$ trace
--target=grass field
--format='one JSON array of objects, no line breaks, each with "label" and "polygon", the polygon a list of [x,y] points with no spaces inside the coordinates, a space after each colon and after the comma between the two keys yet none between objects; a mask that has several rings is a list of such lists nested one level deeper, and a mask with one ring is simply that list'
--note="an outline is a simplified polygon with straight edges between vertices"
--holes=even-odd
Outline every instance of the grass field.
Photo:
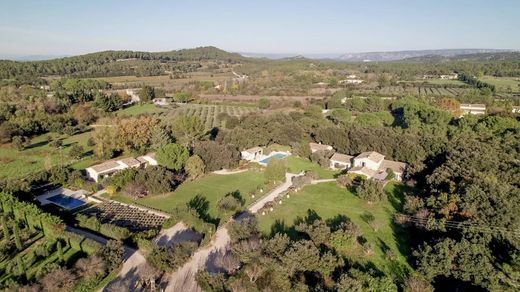
[{"label": "grass field", "polygon": [[150,114],[157,113],[166,112],[169,110],[162,108],[155,106],[157,105],[151,104],[146,104],[142,105],[134,105],[121,110],[117,111],[117,115],[122,116],[130,116],[144,114]]},{"label": "grass field", "polygon": [[487,76],[483,76],[480,80],[491,84],[496,86],[498,92],[509,92],[509,87],[513,92],[517,92],[520,91],[520,78],[516,77],[501,77]]},{"label": "grass field", "polygon": [[149,76],[124,76],[108,77],[94,78],[99,80],[103,80],[112,84],[116,87],[141,87],[142,85],[146,85],[163,88],[168,92],[180,88],[184,85],[194,81],[199,81],[220,82],[232,78],[233,76],[231,72],[225,73],[214,73],[207,71],[202,71],[198,72],[191,72],[186,74],[186,78],[170,79],[169,75]]},{"label": "grass field", "polygon": [[[249,205],[254,199],[250,198],[248,193],[256,190],[264,185],[264,179],[263,174],[260,169],[254,169],[245,172],[229,175],[225,175],[209,174],[201,178],[194,181],[187,181],[182,184],[173,192],[162,195],[151,196],[146,198],[138,199],[136,202],[142,205],[147,206],[167,212],[171,212],[176,207],[184,205],[197,195],[203,195],[209,202],[209,214],[214,217],[219,217],[219,213],[217,209],[217,202],[228,193],[238,190],[242,197],[246,201],[245,206]],[[117,194],[112,199],[132,204],[134,200],[122,194]]]},{"label": "grass field", "polygon": [[302,171],[313,171],[317,173],[321,179],[329,179],[334,178],[335,174],[336,176],[340,172],[322,168],[317,164],[307,160],[291,155],[286,158],[288,163],[288,171],[292,173],[299,173]]},{"label": "grass field", "polygon": [[[364,236],[373,247],[374,251],[373,255],[366,255],[360,245],[339,252],[353,260],[363,264],[370,262],[374,263],[380,270],[399,276],[410,268],[406,259],[409,249],[407,235],[397,226],[392,221],[393,214],[399,210],[401,205],[403,186],[395,184],[388,184],[385,189],[389,197],[388,201],[371,204],[371,205],[360,199],[347,189],[339,187],[333,182],[307,186],[297,193],[291,195],[290,199],[284,198],[282,205],[276,205],[273,212],[263,215],[257,215],[260,228],[265,235],[272,235],[272,230],[289,229],[298,218],[305,218],[308,214],[308,210],[314,211],[323,219],[333,218],[337,215],[344,215],[350,218],[355,224],[359,226]],[[376,232],[363,218],[367,211],[371,213],[380,226]],[[395,261],[388,260],[389,250],[395,257]]]},{"label": "grass field", "polygon": [[[87,165],[89,165],[93,162],[92,153],[92,147],[87,146],[87,141],[91,136],[91,131],[79,134],[68,137],[52,133],[41,135],[32,139],[30,145],[20,152],[8,144],[0,145],[0,178],[8,177],[13,178],[20,177],[36,171],[44,170],[56,165],[73,163],[73,168],[80,169]],[[71,146],[75,144],[83,146],[85,151],[85,157],[79,161],[75,161],[68,156]],[[59,137],[63,140],[63,145],[61,149],[56,149],[49,146],[46,139],[49,135],[53,137]]]}]

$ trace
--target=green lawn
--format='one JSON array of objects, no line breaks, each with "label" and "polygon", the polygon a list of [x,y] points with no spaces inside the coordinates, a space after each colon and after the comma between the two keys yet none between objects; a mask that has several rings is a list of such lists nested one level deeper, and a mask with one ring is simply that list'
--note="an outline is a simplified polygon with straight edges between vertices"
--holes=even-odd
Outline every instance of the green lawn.
[{"label": "green lawn", "polygon": [[166,109],[160,108],[153,104],[145,104],[141,105],[134,105],[121,110],[117,111],[117,115],[122,116],[130,116],[142,114],[147,114],[165,112],[168,110]]},{"label": "green lawn", "polygon": [[305,159],[304,159],[291,155],[286,158],[288,163],[288,171],[292,173],[299,173],[302,171],[315,171],[322,179],[326,179],[335,178],[333,177],[340,172],[335,171],[328,169],[322,168],[317,164]]},{"label": "green lawn", "polygon": [[[384,190],[389,194],[389,200],[370,205],[360,199],[347,189],[339,187],[335,182],[307,186],[297,193],[292,194],[290,198],[284,198],[282,205],[276,205],[273,212],[263,215],[257,215],[260,228],[265,235],[270,235],[275,225],[274,230],[279,230],[280,226],[284,228],[290,228],[297,218],[305,218],[308,214],[308,210],[314,210],[322,219],[329,219],[341,214],[350,218],[362,231],[363,235],[371,244],[374,250],[374,254],[366,255],[359,244],[349,250],[341,250],[340,253],[355,261],[362,263],[373,262],[380,270],[400,276],[410,268],[405,257],[409,254],[409,248],[407,242],[407,235],[399,226],[393,225],[392,216],[401,205],[403,185],[388,184]],[[376,231],[362,219],[366,211],[374,215],[376,221],[381,227]],[[387,250],[391,250],[395,257],[395,261],[388,261]]]},{"label": "green lawn", "polygon": [[[52,133],[41,135],[32,139],[29,146],[25,149],[21,151],[16,150],[8,144],[0,145],[0,162],[2,166],[0,168],[0,178],[7,177],[20,177],[28,174],[32,172],[39,171],[56,165],[73,163],[72,166],[79,169],[86,165],[92,164],[92,147],[87,146],[87,141],[91,136],[91,132],[80,133],[69,137]],[[85,157],[78,161],[74,161],[68,156],[71,146],[75,144],[80,145],[84,147]],[[60,136],[63,141],[63,145],[61,149],[56,149],[49,146],[46,139],[49,135],[53,137]]]},{"label": "green lawn", "polygon": [[[246,200],[246,207],[254,200],[249,197],[248,193],[264,185],[264,180],[263,173],[258,169],[245,172],[229,175],[225,175],[209,174],[201,178],[194,181],[186,181],[173,192],[162,195],[150,196],[146,198],[138,199],[137,203],[167,212],[171,212],[175,207],[184,205],[194,197],[199,194],[205,196],[209,202],[209,214],[214,217],[220,215],[216,206],[218,201],[228,193],[238,190],[243,198]],[[128,203],[133,203],[134,201],[123,194],[117,194],[113,199]]]},{"label": "green lawn", "polygon": [[488,76],[484,76],[478,79],[480,79],[480,80],[491,84],[496,86],[497,87],[497,91],[502,92],[506,92],[510,91],[507,89],[511,88],[513,92],[517,92],[520,91],[520,79],[517,77],[500,77]]}]

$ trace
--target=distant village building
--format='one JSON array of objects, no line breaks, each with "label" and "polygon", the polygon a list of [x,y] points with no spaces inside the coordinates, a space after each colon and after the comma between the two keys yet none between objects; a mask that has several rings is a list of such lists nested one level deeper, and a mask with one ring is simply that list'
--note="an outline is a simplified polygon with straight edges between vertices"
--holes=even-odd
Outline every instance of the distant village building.
[{"label": "distant village building", "polygon": [[131,168],[136,168],[141,166],[152,165],[158,165],[158,164],[155,158],[155,153],[150,153],[143,156],[137,158],[130,157],[117,160],[108,161],[86,168],[87,176],[91,179],[97,182],[118,172],[124,169]]},{"label": "distant village building", "polygon": [[482,114],[486,114],[486,105],[484,104],[460,104],[460,110],[462,111],[462,115],[471,114],[478,115]]},{"label": "distant village building", "polygon": [[340,84],[360,84],[364,82],[363,80],[359,79],[344,79],[346,80],[341,80],[337,82]]},{"label": "distant village building", "polygon": [[513,106],[512,109],[512,113],[520,113],[520,106]]},{"label": "distant village building", "polygon": [[309,143],[310,148],[312,153],[319,151],[332,151],[333,149],[333,147],[329,145],[314,143],[310,142],[312,143]]},{"label": "distant village building", "polygon": [[153,103],[158,106],[168,106],[170,103],[170,99],[168,98],[155,98],[154,100],[153,98]]},{"label": "distant village building", "polygon": [[135,89],[126,89],[126,93],[129,97],[130,95],[130,101],[128,102],[129,104],[133,103],[137,103],[140,102],[140,98],[138,94],[137,94]]},{"label": "distant village building", "polygon": [[458,74],[456,73],[451,73],[453,74],[444,75],[440,75],[441,80],[442,79],[449,80],[454,80],[458,79]]}]

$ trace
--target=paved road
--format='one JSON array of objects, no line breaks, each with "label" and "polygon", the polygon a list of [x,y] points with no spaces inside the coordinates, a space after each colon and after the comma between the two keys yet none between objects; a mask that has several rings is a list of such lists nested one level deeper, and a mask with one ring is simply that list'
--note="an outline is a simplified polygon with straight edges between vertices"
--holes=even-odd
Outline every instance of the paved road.
[{"label": "paved road", "polygon": [[[228,248],[230,243],[230,238],[228,233],[227,224],[226,224],[219,228],[218,228],[213,239],[208,246],[202,248],[195,252],[191,259],[175,272],[172,274],[165,291],[178,292],[176,291],[189,292],[202,292],[195,279],[195,275],[199,269],[204,268],[210,272],[217,272],[218,270],[214,262],[217,254],[225,252]],[[254,214],[263,207],[265,203],[272,201],[282,193],[286,191],[292,184],[292,178],[299,175],[287,173],[286,176],[286,181],[281,185],[273,190],[251,206],[249,208],[249,212]]]}]

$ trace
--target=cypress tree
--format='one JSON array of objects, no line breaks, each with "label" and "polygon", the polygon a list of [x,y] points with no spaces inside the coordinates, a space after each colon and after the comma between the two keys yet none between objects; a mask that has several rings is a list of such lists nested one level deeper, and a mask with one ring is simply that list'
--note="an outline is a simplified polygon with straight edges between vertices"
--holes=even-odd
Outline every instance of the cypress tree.
[{"label": "cypress tree", "polygon": [[8,227],[6,215],[2,215],[2,224],[4,236],[5,241],[10,239],[9,227]]},{"label": "cypress tree", "polygon": [[20,236],[20,233],[19,228],[17,223],[15,223],[13,227],[13,231],[14,235],[16,248],[20,251],[23,248]]},{"label": "cypress tree", "polygon": [[25,278],[25,267],[21,256],[18,256],[17,258],[17,262],[18,274],[21,278]]},{"label": "cypress tree", "polygon": [[64,260],[64,258],[62,244],[61,240],[58,240],[57,243],[58,257],[61,264]]}]

